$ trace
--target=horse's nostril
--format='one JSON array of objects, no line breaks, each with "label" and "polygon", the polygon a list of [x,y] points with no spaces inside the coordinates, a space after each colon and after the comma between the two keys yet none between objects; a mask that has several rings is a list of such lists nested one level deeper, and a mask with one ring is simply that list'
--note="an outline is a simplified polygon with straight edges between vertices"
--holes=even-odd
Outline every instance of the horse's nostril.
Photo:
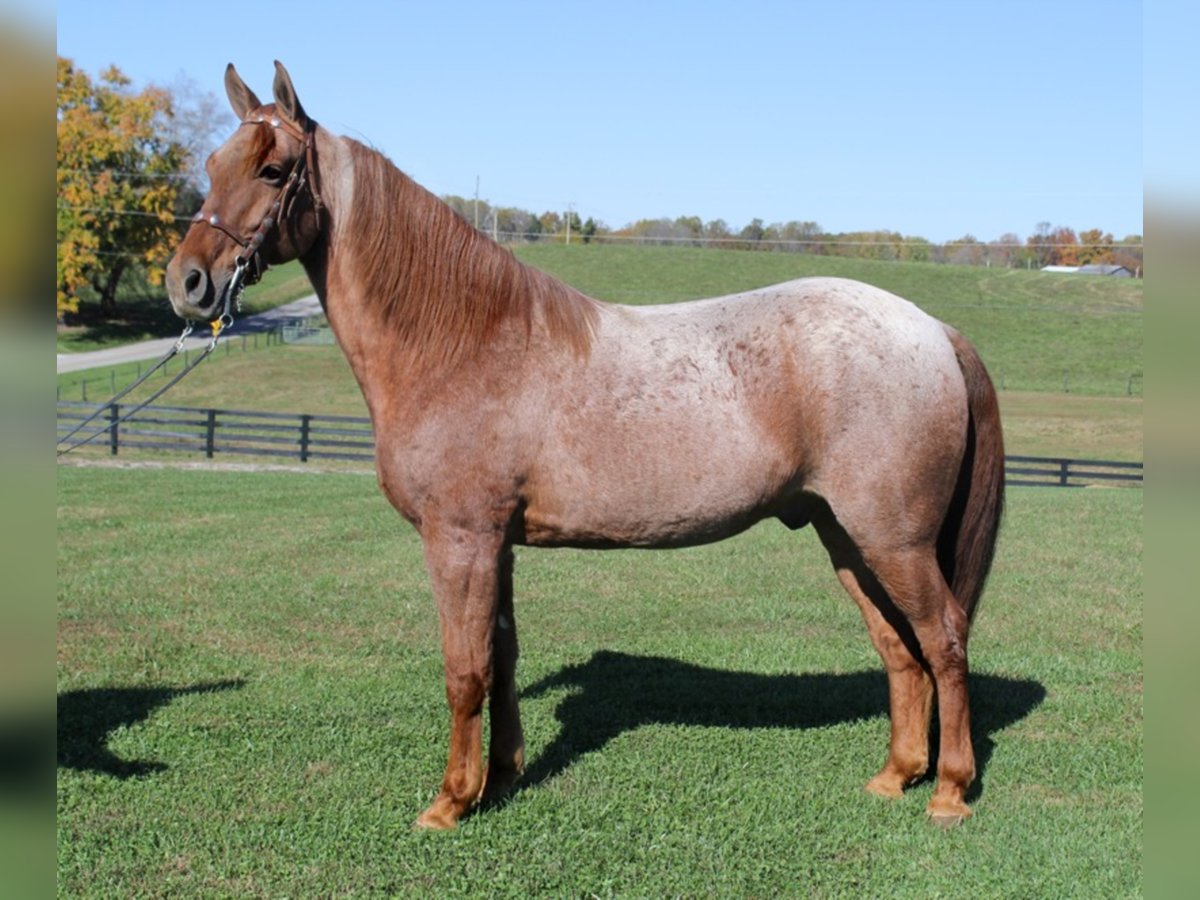
[{"label": "horse's nostril", "polygon": [[203,277],[201,272],[196,269],[192,269],[185,278],[185,290],[189,296],[194,294],[201,285]]}]

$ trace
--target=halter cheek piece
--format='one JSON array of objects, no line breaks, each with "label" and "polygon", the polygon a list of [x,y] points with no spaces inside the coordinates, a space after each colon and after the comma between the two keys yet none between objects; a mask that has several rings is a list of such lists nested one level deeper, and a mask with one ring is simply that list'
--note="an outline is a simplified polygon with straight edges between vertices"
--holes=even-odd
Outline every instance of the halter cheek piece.
[{"label": "halter cheek piece", "polygon": [[278,117],[267,117],[260,113],[253,117],[243,120],[242,125],[265,125],[285,132],[302,143],[304,151],[296,160],[289,175],[253,233],[248,237],[243,237],[228,229],[216,211],[207,213],[202,209],[193,216],[192,223],[204,223],[223,233],[244,250],[235,259],[235,272],[226,293],[225,310],[222,319],[229,317],[229,307],[244,286],[256,283],[267,269],[259,251],[268,234],[290,215],[296,198],[301,188],[307,184],[317,219],[317,228],[320,229],[323,206],[317,183],[317,171],[314,164],[315,146],[313,125],[302,132]]}]

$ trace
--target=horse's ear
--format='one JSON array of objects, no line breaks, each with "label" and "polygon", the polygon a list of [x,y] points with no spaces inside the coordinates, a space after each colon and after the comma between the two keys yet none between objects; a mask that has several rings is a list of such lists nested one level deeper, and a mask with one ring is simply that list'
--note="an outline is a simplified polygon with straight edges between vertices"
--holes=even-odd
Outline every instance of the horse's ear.
[{"label": "horse's ear", "polygon": [[225,77],[225,88],[232,107],[239,120],[245,120],[251,112],[261,107],[262,103],[254,93],[243,82],[232,63],[227,66]]},{"label": "horse's ear", "polygon": [[275,61],[276,72],[273,88],[277,111],[281,113],[301,130],[306,130],[308,123],[308,118],[300,103],[289,75],[282,63]]}]

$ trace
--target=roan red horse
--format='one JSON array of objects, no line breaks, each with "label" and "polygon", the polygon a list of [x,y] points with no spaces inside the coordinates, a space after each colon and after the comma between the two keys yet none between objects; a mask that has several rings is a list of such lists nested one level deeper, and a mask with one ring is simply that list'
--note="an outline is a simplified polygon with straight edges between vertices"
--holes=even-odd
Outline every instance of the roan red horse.
[{"label": "roan red horse", "polygon": [[[1003,448],[996,393],[976,351],[965,338],[903,299],[860,282],[814,277],[731,296],[656,307],[629,308],[601,303],[528,266],[478,232],[376,151],[322,129],[303,111],[287,71],[276,62],[273,104],[263,105],[229,65],[226,90],[241,125],[207,162],[212,190],[167,269],[170,300],[180,317],[213,321],[248,275],[297,257],[302,262],[363,392],[373,422],[379,483],[390,502],[419,531],[437,604],[451,722],[448,762],[440,792],[417,824],[448,829],[477,802],[501,797],[524,770],[524,746],[514,679],[518,652],[513,607],[513,545],[667,548],[721,540],[771,516],[794,528],[813,523],[846,590],[860,608],[890,683],[891,740],[887,762],[866,789],[893,798],[928,769],[930,717],[936,695],[940,728],[937,781],[926,812],[942,825],[970,816],[964,797],[975,776],[967,696],[969,626],[990,567],[1003,504]],[[484,699],[489,700],[490,744],[486,768],[482,756]]]}]

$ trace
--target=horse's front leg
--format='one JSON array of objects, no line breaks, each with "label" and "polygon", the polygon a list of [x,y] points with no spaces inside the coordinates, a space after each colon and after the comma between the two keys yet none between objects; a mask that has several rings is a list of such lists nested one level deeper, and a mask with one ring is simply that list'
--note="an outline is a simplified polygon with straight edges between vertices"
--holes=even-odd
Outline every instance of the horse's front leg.
[{"label": "horse's front leg", "polygon": [[493,673],[489,705],[490,729],[489,759],[485,775],[484,802],[494,802],[505,796],[524,770],[524,742],[519,712],[515,680],[518,646],[515,616],[513,606],[513,552],[509,546],[502,551],[499,568],[497,613],[493,641]]},{"label": "horse's front leg", "polygon": [[439,615],[447,694],[451,717],[448,761],[440,793],[415,823],[422,828],[453,829],[459,818],[479,800],[485,782],[482,761],[482,712],[491,684],[493,668],[492,639],[497,610],[499,573],[503,543],[502,533],[477,533],[458,528],[429,529],[423,534],[426,559]]}]

